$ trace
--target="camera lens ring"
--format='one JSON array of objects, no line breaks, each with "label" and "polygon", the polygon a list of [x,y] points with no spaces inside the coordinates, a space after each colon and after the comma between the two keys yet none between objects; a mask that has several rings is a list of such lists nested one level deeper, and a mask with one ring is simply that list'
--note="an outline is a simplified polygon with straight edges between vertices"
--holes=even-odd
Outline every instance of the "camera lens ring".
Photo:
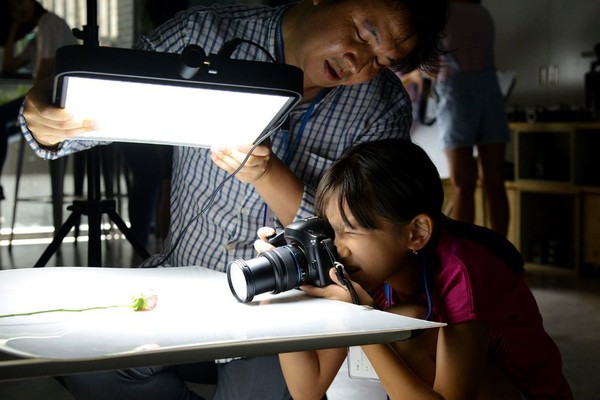
[{"label": "camera lens ring", "polygon": [[237,259],[229,263],[227,269],[227,275],[229,287],[235,298],[242,303],[247,303],[253,300],[255,295],[268,292],[275,294],[283,292],[297,287],[304,283],[307,273],[303,272],[307,266],[306,257],[302,248],[294,245],[277,247],[269,251],[262,253],[257,257],[247,260]]},{"label": "camera lens ring", "polygon": [[[299,247],[288,245],[286,246],[278,247],[268,252],[262,253],[261,256],[263,256],[269,260],[274,271],[276,284],[272,292],[274,294],[289,290],[290,289],[299,286],[302,280],[302,272],[300,266],[301,260],[298,259],[296,252],[292,251],[292,247],[299,249]],[[286,261],[284,256],[283,251],[287,251],[294,263],[296,270],[297,279],[292,283],[287,280],[292,277],[291,276],[286,268],[289,265]]]},{"label": "camera lens ring", "polygon": [[[295,252],[293,252],[291,246],[285,246],[280,248],[283,250],[286,249],[294,261],[294,265],[296,266],[296,276],[299,278],[292,284],[287,282],[287,279],[284,278],[290,276],[286,272],[287,270],[285,260],[282,261],[281,265],[276,265],[279,267],[283,266],[283,268],[278,269],[279,276],[277,282],[284,282],[284,279],[286,284],[282,285],[284,287],[298,287],[302,282],[302,270],[300,267],[300,261],[297,256]],[[283,289],[285,290],[280,290],[280,292],[286,290],[290,289]],[[295,246],[294,246],[294,248],[300,248]]]},{"label": "camera lens ring", "polygon": [[238,259],[228,264],[227,272],[228,284],[233,295],[239,302],[246,303],[252,301],[256,291],[253,277],[244,260]]}]

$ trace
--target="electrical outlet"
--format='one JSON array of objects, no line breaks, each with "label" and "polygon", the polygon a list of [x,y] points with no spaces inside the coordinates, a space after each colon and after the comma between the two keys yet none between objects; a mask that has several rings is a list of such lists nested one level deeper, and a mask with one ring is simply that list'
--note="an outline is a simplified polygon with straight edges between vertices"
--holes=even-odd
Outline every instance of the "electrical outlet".
[{"label": "electrical outlet", "polygon": [[357,379],[364,379],[377,380],[379,379],[367,356],[365,354],[360,347],[354,346],[356,347],[350,347],[348,351],[348,371],[350,378]]}]

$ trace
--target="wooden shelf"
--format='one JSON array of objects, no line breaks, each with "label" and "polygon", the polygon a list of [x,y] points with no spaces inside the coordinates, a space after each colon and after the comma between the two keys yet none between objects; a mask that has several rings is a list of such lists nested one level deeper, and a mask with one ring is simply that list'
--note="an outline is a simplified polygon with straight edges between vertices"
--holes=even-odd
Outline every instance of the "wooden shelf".
[{"label": "wooden shelf", "polygon": [[600,123],[510,123],[513,136],[513,152],[515,168],[515,181],[506,186],[515,193],[516,200],[511,206],[511,222],[516,232],[512,241],[522,253],[528,270],[549,271],[561,274],[579,273],[582,263],[600,264],[600,166],[600,157],[597,152],[600,147]]},{"label": "wooden shelf", "polygon": [[550,274],[556,276],[573,276],[577,273],[574,269],[570,269],[557,267],[544,264],[530,263],[526,263],[525,268],[527,272],[535,273],[539,273]]},{"label": "wooden shelf", "polygon": [[524,132],[533,131],[549,131],[549,132],[565,130],[600,130],[600,122],[542,122],[538,123],[518,122],[510,122],[510,129],[514,131]]}]

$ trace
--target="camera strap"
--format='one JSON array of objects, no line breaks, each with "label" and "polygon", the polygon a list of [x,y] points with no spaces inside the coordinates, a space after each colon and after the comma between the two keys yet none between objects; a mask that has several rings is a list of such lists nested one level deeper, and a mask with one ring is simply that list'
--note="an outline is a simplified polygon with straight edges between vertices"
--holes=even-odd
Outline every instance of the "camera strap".
[{"label": "camera strap", "polygon": [[343,264],[336,261],[334,265],[336,269],[336,275],[342,284],[346,287],[350,294],[353,303],[359,305],[360,303],[356,292],[349,278],[348,278],[345,270]]},{"label": "camera strap", "polygon": [[336,257],[336,253],[335,247],[329,237],[321,242],[326,250],[332,264],[336,270],[336,276],[340,282],[344,285],[350,294],[353,303],[359,305],[360,303],[356,292],[346,272],[343,264],[337,261]]}]

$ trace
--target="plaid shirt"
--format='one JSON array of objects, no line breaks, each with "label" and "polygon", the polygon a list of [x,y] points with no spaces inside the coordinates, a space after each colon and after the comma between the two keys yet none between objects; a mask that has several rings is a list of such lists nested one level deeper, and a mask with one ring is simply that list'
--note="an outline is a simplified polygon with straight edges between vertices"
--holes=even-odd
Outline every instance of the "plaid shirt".
[{"label": "plaid shirt", "polygon": [[[213,163],[208,148],[175,147],[174,153],[171,195],[171,219],[170,234],[165,244],[165,252],[178,243],[167,264],[174,266],[196,265],[224,271],[228,262],[238,258],[248,259],[256,256],[253,246],[258,228],[265,225],[278,227],[277,221],[269,219],[266,205],[251,184],[245,184],[236,179],[229,179],[214,197],[214,202],[203,215],[190,222],[206,204],[207,200],[228,175]],[[302,218],[313,215],[313,204],[315,189],[322,174],[342,153],[357,143],[393,137],[409,138],[409,130],[412,121],[410,100],[397,77],[388,70],[368,83],[350,86],[341,86],[329,91],[315,106],[301,135],[297,138],[302,119],[310,104],[305,103],[298,106],[291,112],[286,135],[281,130],[271,136],[273,153],[283,160],[286,149],[292,152],[287,165],[305,184],[303,200],[295,218]],[[253,41],[275,54],[277,24],[287,6],[276,8],[238,5],[232,6],[196,7],[179,14],[147,37],[142,37],[136,48],[140,49],[179,53],[187,44],[198,44],[208,54],[217,52],[225,42],[237,37]],[[30,145],[41,158],[52,159],[90,147],[92,143],[81,141],[64,141],[56,150],[50,151],[39,147],[28,130],[21,115],[22,129]],[[267,56],[255,46],[243,44],[233,54],[233,58],[267,61]],[[163,256],[157,255],[147,261],[145,265],[157,263]],[[202,113],[198,110],[199,125],[189,129],[200,129]]]}]

